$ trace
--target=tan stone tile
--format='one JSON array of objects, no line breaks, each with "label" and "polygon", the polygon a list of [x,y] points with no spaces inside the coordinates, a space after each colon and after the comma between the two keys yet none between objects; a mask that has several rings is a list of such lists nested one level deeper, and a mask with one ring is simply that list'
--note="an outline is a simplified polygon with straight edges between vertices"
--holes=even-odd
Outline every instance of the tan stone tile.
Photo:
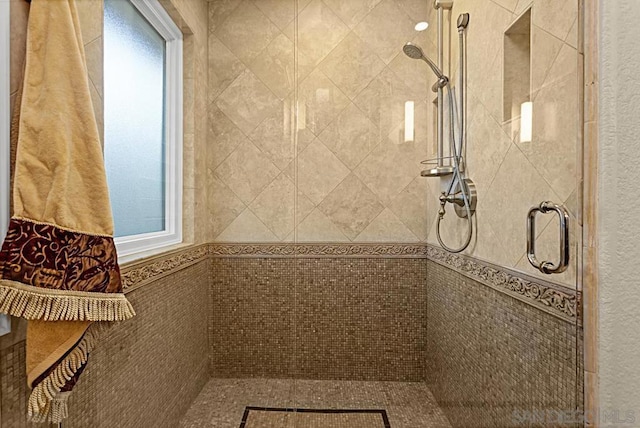
[{"label": "tan stone tile", "polygon": [[[502,244],[511,260],[510,266],[515,266],[526,250],[526,221],[528,210],[546,200],[559,201],[558,197],[522,153],[513,145],[506,156],[491,186],[483,198],[483,205],[493,209],[487,219],[497,237]],[[542,230],[551,220],[551,214],[539,217],[538,230]],[[504,198],[505,193],[511,196],[508,198]]]},{"label": "tan stone tile", "polygon": [[469,120],[468,127],[465,163],[468,175],[479,186],[487,189],[493,180],[511,144],[509,137],[504,132],[501,126],[478,99],[471,95],[469,97],[468,116]]},{"label": "tan stone tile", "polygon": [[578,29],[579,25],[578,21],[578,17],[576,15],[576,18],[564,42],[568,44],[577,50],[579,47]]},{"label": "tan stone tile", "polygon": [[355,239],[357,235],[363,231],[366,227],[384,208],[374,193],[357,177],[353,174],[351,174],[330,193],[317,207],[351,240]]},{"label": "tan stone tile", "polygon": [[89,81],[89,88],[93,107],[94,113],[96,120],[101,141],[104,147],[104,104],[102,98],[93,84],[92,81]]},{"label": "tan stone tile", "polygon": [[328,149],[316,138],[299,156],[297,162],[297,181],[298,187],[313,203],[318,204],[349,174],[349,169]]},{"label": "tan stone tile", "polygon": [[422,241],[426,240],[429,230],[437,211],[437,197],[430,192],[427,179],[422,177],[417,177],[396,196],[391,202],[389,207],[415,236]]},{"label": "tan stone tile", "polygon": [[397,0],[397,4],[411,17],[414,24],[421,21],[425,21],[429,22],[432,20],[430,18],[435,15],[435,9],[432,2],[426,2],[422,0]]},{"label": "tan stone tile", "polygon": [[186,133],[195,133],[195,104],[196,100],[195,93],[195,86],[197,82],[193,79],[184,79],[183,84],[183,131]]},{"label": "tan stone tile", "polygon": [[240,145],[249,142],[247,138],[215,104],[209,106],[207,125],[208,124],[207,142],[208,148],[208,158],[207,163],[210,168],[215,168],[221,163]]},{"label": "tan stone tile", "polygon": [[358,107],[351,103],[318,137],[347,167],[353,170],[369,153],[380,141],[377,127],[366,117]]},{"label": "tan stone tile", "polygon": [[531,87],[534,92],[540,89],[543,85],[548,74],[558,55],[563,45],[561,40],[538,27],[534,25],[531,28],[532,35],[531,50]]},{"label": "tan stone tile", "polygon": [[213,170],[208,171],[207,193],[208,205],[208,226],[211,237],[216,237],[234,220],[243,212],[246,207],[244,203],[214,174]]},{"label": "tan stone tile", "polygon": [[279,240],[249,209],[245,209],[226,229],[215,238],[215,242],[278,242]]},{"label": "tan stone tile", "polygon": [[493,0],[495,3],[499,5],[512,12],[514,11],[517,5],[518,1],[519,0]]},{"label": "tan stone tile", "polygon": [[208,41],[208,99],[211,104],[232,82],[246,70],[244,64],[213,34],[209,34]]},{"label": "tan stone tile", "polygon": [[87,0],[77,0],[76,6],[83,42],[86,45],[102,35],[103,31],[103,1]]},{"label": "tan stone tile", "polygon": [[[320,0],[312,0],[300,13],[298,19],[298,47],[300,51],[313,61],[314,64],[318,64],[349,32],[348,28],[337,15]],[[291,23],[284,32],[293,42],[294,34],[293,23]]]},{"label": "tan stone tile", "polygon": [[91,42],[85,45],[86,64],[89,78],[92,81],[101,97],[103,94],[103,46],[102,37],[98,37]]},{"label": "tan stone tile", "polygon": [[196,172],[194,150],[194,134],[185,134],[183,137],[182,151],[183,163],[183,189],[195,189],[195,174]]},{"label": "tan stone tile", "polygon": [[294,228],[294,222],[296,218],[298,222],[307,216],[314,208],[313,203],[299,191],[296,198],[294,183],[282,173],[251,203],[250,207],[253,213],[281,240],[291,233]]},{"label": "tan stone tile", "polygon": [[355,33],[363,40],[370,45],[371,49],[388,65],[396,55],[402,54],[402,45],[413,37],[414,27],[415,24],[405,11],[400,8],[394,0],[382,0],[354,29]]},{"label": "tan stone tile", "polygon": [[325,0],[325,3],[341,18],[343,22],[347,24],[349,28],[353,29],[366,15],[370,13],[381,0],[352,0],[348,1],[334,0]]},{"label": "tan stone tile", "polygon": [[[252,62],[250,65],[251,70],[272,90],[275,95],[282,99],[288,96],[293,90],[296,82],[295,67],[294,44],[283,34],[279,34]],[[303,79],[312,71],[313,67],[312,61],[302,52],[298,52],[298,78],[300,82]]]},{"label": "tan stone tile", "polygon": [[532,12],[532,23],[542,28],[560,39],[564,41],[567,37],[572,26],[577,16],[577,0],[572,0],[559,2],[554,0],[536,0]]},{"label": "tan stone tile", "polygon": [[417,242],[420,241],[389,208],[385,208],[354,240],[356,242]]},{"label": "tan stone tile", "polygon": [[294,20],[295,14],[296,1],[299,14],[308,4],[311,0],[261,0],[254,3],[276,26],[283,30]]},{"label": "tan stone tile", "polygon": [[238,147],[215,171],[218,176],[245,204],[249,204],[279,173],[279,169],[269,161],[267,157],[254,145],[250,142],[245,142]]},{"label": "tan stone tile", "polygon": [[328,77],[348,96],[352,99],[371,82],[371,80],[381,72],[385,65],[380,59],[359,37],[351,32],[322,62],[319,67],[324,73]]},{"label": "tan stone tile", "polygon": [[412,151],[412,143],[399,145],[387,140],[381,142],[358,167],[353,171],[380,199],[386,206],[390,205],[392,200],[418,175],[417,170],[420,161],[414,157]]},{"label": "tan stone tile", "polygon": [[415,93],[396,76],[389,68],[385,68],[366,88],[359,93],[354,102],[369,118],[379,128],[380,138],[386,138],[392,130],[396,129],[399,124],[404,121],[405,105],[406,101],[416,100]]},{"label": "tan stone tile", "polygon": [[297,238],[298,242],[349,242],[349,240],[341,230],[326,216],[319,209],[315,209],[297,226]]},{"label": "tan stone tile", "polygon": [[299,98],[299,104],[304,104],[306,108],[305,117],[305,123],[307,128],[316,135],[323,131],[330,122],[349,104],[349,100],[335,84],[316,68],[300,85],[298,94]]},{"label": "tan stone tile", "polygon": [[208,7],[209,23],[208,21],[209,32],[216,32],[224,22],[242,2],[244,0],[215,0],[208,2]]},{"label": "tan stone tile", "polygon": [[239,58],[244,62],[248,63],[266,47],[280,32],[276,26],[257,8],[253,2],[247,1],[240,3],[224,22],[215,31],[216,36]]},{"label": "tan stone tile", "polygon": [[251,72],[247,70],[228,87],[217,99],[216,104],[246,135],[254,130],[264,119],[275,112],[275,109],[281,108],[281,103],[273,93]]},{"label": "tan stone tile", "polygon": [[519,0],[514,10],[514,15],[519,15],[523,12],[528,8],[532,6],[533,2],[533,0]]},{"label": "tan stone tile", "polygon": [[577,148],[580,126],[578,83],[578,77],[576,67],[576,50],[565,44],[562,49],[548,75],[544,86],[537,94],[533,103],[533,141],[529,143],[521,143],[517,145],[550,185],[562,201],[566,200],[575,188],[577,181],[577,171],[576,167],[577,157]]},{"label": "tan stone tile", "polygon": [[[423,101],[416,101],[410,100],[413,104],[414,111],[413,124],[414,130],[413,139],[407,139],[408,135],[405,132],[406,122],[411,119],[405,118],[403,112],[403,118],[388,135],[387,138],[391,143],[400,147],[407,154],[407,162],[404,166],[413,171],[417,174],[426,167],[420,163],[428,158],[434,158],[436,150],[435,131],[434,127],[436,112],[432,103]],[[448,150],[445,148],[445,156],[448,156]],[[445,110],[445,117],[449,114]]]},{"label": "tan stone tile", "polygon": [[295,121],[293,108],[286,99],[282,105],[282,109],[278,109],[275,114],[266,118],[249,136],[256,146],[260,148],[278,168],[283,169],[293,160],[295,151],[294,144],[294,135]]}]

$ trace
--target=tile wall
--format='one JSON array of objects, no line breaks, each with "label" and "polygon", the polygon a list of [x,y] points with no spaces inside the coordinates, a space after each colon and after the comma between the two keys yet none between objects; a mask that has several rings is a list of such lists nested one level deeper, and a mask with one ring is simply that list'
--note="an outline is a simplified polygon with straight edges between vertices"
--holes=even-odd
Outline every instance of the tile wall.
[{"label": "tile wall", "polygon": [[[209,378],[209,349],[207,345],[208,291],[209,265],[205,260],[126,294],[138,314],[133,319],[113,325],[102,337],[99,344],[92,353],[88,365],[70,399],[69,406],[70,417],[64,423],[64,427],[175,427]],[[25,371],[25,322],[14,318],[14,330],[11,335],[2,337],[0,343],[0,427],[15,428],[42,425],[26,423],[26,404],[29,391]]]},{"label": "tile wall", "polygon": [[[220,242],[437,242],[435,232],[437,198],[446,180],[419,178],[420,160],[435,156],[433,93],[429,90],[434,78],[424,63],[406,58],[401,49],[406,40],[420,44],[429,57],[436,58],[436,18],[429,1],[383,0],[345,2],[313,0],[293,1],[235,1],[209,0],[209,125],[207,161],[210,241]],[[578,1],[522,0],[456,0],[451,16],[453,27],[458,14],[466,11],[472,16],[468,31],[468,145],[466,157],[467,171],[478,187],[479,197],[475,236],[466,254],[536,275],[525,256],[525,219],[528,208],[547,199],[565,205],[572,215],[572,253],[579,249],[577,146],[581,137],[579,106]],[[504,32],[531,6],[531,69],[528,95],[533,104],[533,142],[520,142],[520,117],[507,120],[503,112]],[[557,259],[557,220],[550,214],[538,219],[538,254],[543,260]],[[462,242],[467,226],[449,210],[442,227],[443,239],[452,246]],[[404,142],[404,110],[407,100],[415,103],[415,139]],[[450,64],[444,68],[458,87],[457,37],[453,38]],[[574,287],[577,267],[573,256],[571,268],[553,280]],[[421,19],[432,23],[426,32],[418,33],[413,27]],[[294,115],[298,112],[297,133]]]},{"label": "tile wall", "polygon": [[[581,237],[580,201],[577,192],[581,169],[581,70],[578,40],[578,0],[557,1],[546,0],[455,0],[452,14],[453,28],[460,13],[470,13],[470,23],[467,31],[468,77],[468,135],[465,161],[468,175],[476,184],[479,197],[475,222],[475,236],[469,248],[464,253],[503,266],[512,268],[575,288],[578,267],[576,263]],[[526,257],[526,218],[529,208],[547,200],[565,205],[571,215],[571,265],[565,273],[550,277],[531,267]],[[510,114],[503,106],[503,88],[515,82],[505,82],[504,32],[530,7],[531,12],[529,100],[533,103],[532,142],[520,141],[521,121],[519,115],[511,120],[505,120]],[[537,253],[540,260],[558,261],[558,223],[555,215],[539,216],[537,223]],[[466,232],[466,223],[453,214],[450,208],[442,224],[442,237],[451,247],[462,243]],[[433,220],[438,209],[437,198],[446,180],[429,178],[428,209]],[[451,69],[451,75],[458,87],[458,40],[454,30]],[[429,226],[428,242],[437,245],[435,220]],[[429,40],[435,41],[436,33],[427,30]],[[523,78],[519,73],[513,79]]]},{"label": "tile wall", "polygon": [[541,426],[580,426],[582,406],[582,373],[581,328],[576,329],[575,323],[548,314],[494,290],[449,268],[430,261],[427,268],[427,320],[428,330],[426,350],[425,377],[427,384],[454,427]]},{"label": "tile wall", "polygon": [[209,332],[212,377],[248,377],[365,380],[418,381],[422,379],[426,328],[426,265],[424,259],[336,258],[251,257],[247,258],[212,258],[212,292]]},{"label": "tile wall", "polygon": [[[415,140],[405,142],[403,134],[405,102],[413,101],[417,116],[431,114],[426,71],[401,53],[404,42],[420,40],[432,52],[432,44],[414,30],[414,18],[428,13],[427,2],[404,0],[337,1],[333,0],[271,1],[236,1],[210,0],[209,5],[209,127],[207,160],[210,240],[217,242],[418,242],[426,240],[433,215],[426,210],[427,183],[419,177],[420,163],[427,155],[427,130],[424,121],[417,122]],[[297,133],[295,119],[296,101],[298,114]]]}]

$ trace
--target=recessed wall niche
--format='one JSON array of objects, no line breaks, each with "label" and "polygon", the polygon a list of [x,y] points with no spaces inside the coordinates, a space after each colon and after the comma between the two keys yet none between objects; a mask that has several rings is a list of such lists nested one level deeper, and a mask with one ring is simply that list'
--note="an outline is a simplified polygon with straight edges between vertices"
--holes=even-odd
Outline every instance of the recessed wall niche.
[{"label": "recessed wall niche", "polygon": [[531,73],[531,8],[529,8],[514,21],[504,34],[504,44],[503,103],[503,122],[509,122],[521,117],[521,109],[527,109],[523,104],[530,101]]}]

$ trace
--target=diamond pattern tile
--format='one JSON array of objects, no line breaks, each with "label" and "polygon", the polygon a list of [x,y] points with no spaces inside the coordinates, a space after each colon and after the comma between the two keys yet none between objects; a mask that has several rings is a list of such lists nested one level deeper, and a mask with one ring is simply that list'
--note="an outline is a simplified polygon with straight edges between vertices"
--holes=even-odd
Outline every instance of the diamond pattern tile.
[{"label": "diamond pattern tile", "polygon": [[351,32],[325,59],[319,66],[320,70],[328,77],[348,96],[352,99],[371,82],[371,80],[379,74],[385,66],[384,62],[357,36]]},{"label": "diamond pattern tile", "polygon": [[221,242],[277,242],[278,240],[268,227],[263,224],[258,217],[253,214],[250,209],[246,209],[243,213],[234,220],[221,234],[216,237],[216,241]]},{"label": "diamond pattern tile", "polygon": [[207,137],[209,142],[208,159],[208,167],[214,168],[224,161],[238,146],[248,141],[247,137],[240,130],[216,105],[210,105],[208,113],[208,133]]},{"label": "diamond pattern tile", "polygon": [[[309,214],[314,208],[314,204],[303,194],[299,191],[296,199],[295,190],[295,185],[290,179],[281,173],[252,203],[250,207],[253,213],[277,236],[279,240],[283,240],[290,234],[294,227],[294,214],[297,218],[298,222]],[[297,206],[294,211],[294,203],[297,198]]]},{"label": "diamond pattern tile", "polygon": [[245,142],[236,149],[215,171],[218,177],[246,204],[251,203],[256,196],[279,174],[279,169],[254,145],[250,142]]},{"label": "diamond pattern tile", "polygon": [[362,111],[352,103],[320,134],[319,138],[348,168],[353,169],[359,165],[359,164],[379,142],[378,128],[362,113]]},{"label": "diamond pattern tile", "polygon": [[266,118],[249,136],[256,146],[262,150],[276,166],[282,170],[294,160],[294,142],[295,122],[293,106],[286,102],[282,104],[282,109],[278,109],[275,114]]},{"label": "diamond pattern tile", "polygon": [[356,238],[355,240],[359,242],[388,242],[396,240],[399,242],[416,242],[419,240],[389,208],[385,208]]},{"label": "diamond pattern tile", "polygon": [[[430,89],[435,79],[425,64],[402,55],[402,45],[409,40],[420,44],[427,55],[435,59],[435,17],[431,2],[420,0],[298,0],[298,26],[295,34],[295,0],[217,0],[209,2],[209,125],[207,155],[209,178],[209,234],[219,239],[277,241],[432,241],[440,183],[419,177],[420,162],[435,151],[433,94]],[[575,193],[575,140],[578,134],[571,111],[578,111],[569,93],[577,94],[575,62],[576,17],[574,6],[548,0],[534,0],[532,77],[535,144],[523,145],[518,140],[519,120],[502,125],[503,31],[531,0],[475,0],[463,6],[474,17],[468,43],[469,105],[467,168],[482,195],[477,228],[477,241],[470,254],[510,265],[521,262],[521,223],[510,224],[511,206],[501,206],[492,189],[509,187],[515,192],[528,194],[530,183],[536,183],[544,196],[562,201]],[[463,239],[465,225],[449,214],[442,235],[454,243]],[[405,102],[415,102],[415,141],[404,141]],[[415,33],[414,21],[425,19],[433,25],[427,32]],[[543,156],[551,143],[564,154],[553,158]],[[298,47],[298,76],[294,76],[294,40]],[[453,46],[453,79],[457,72],[457,47]],[[518,210],[532,201],[517,199]],[[558,122],[559,110],[570,119]],[[293,212],[299,225],[294,229]]]},{"label": "diamond pattern tile", "polygon": [[420,161],[414,158],[410,152],[406,151],[407,148],[393,143],[389,140],[381,142],[355,170],[355,174],[374,192],[386,206],[390,205],[392,200],[412,181],[417,177],[416,166]]},{"label": "diamond pattern tile", "polygon": [[243,1],[229,16],[215,32],[216,36],[239,58],[246,64],[248,63],[266,47],[280,32],[277,26],[270,21],[251,1]]},{"label": "diamond pattern tile", "polygon": [[305,106],[304,118],[306,123],[306,127],[316,135],[323,131],[326,126],[349,104],[349,100],[336,85],[319,70],[316,69],[301,83],[298,94],[299,98],[299,104]]},{"label": "diamond pattern tile", "polygon": [[278,99],[253,73],[247,70],[226,89],[217,99],[216,104],[220,110],[226,114],[246,135],[255,129],[267,116],[274,114],[275,110],[281,107],[281,103]]},{"label": "diamond pattern tile", "polygon": [[384,208],[374,193],[370,191],[361,180],[352,173],[326,197],[318,207],[349,239],[354,240]]},{"label": "diamond pattern tile", "polygon": [[316,204],[320,203],[349,173],[350,171],[338,158],[317,139],[316,139],[300,154],[297,161],[298,165],[297,171],[298,175],[298,188]]},{"label": "diamond pattern tile", "polygon": [[[312,0],[300,13],[298,19],[298,45],[300,52],[311,58],[314,64],[318,64],[327,54],[329,54],[348,33],[349,29],[335,13],[320,0]],[[293,22],[284,32],[292,38],[294,37]]]},{"label": "diamond pattern tile", "polygon": [[423,241],[428,237],[429,229],[436,215],[437,198],[428,190],[428,181],[422,177],[417,177],[398,194],[391,202],[389,207],[416,237]]},{"label": "diamond pattern tile", "polygon": [[351,30],[382,0],[324,0],[324,3],[330,7],[334,13],[339,16],[342,21],[348,25]]},{"label": "diamond pattern tile", "polygon": [[[283,34],[279,34],[250,64],[250,68],[262,82],[270,88],[275,95],[282,99],[286,97],[293,91],[295,82],[294,53],[294,43]],[[308,75],[313,69],[313,65],[310,59],[304,53],[298,52],[298,79],[302,79]]]},{"label": "diamond pattern tile", "polygon": [[209,34],[209,43],[208,47],[209,51],[208,66],[209,91],[208,96],[209,102],[213,102],[239,75],[243,73],[246,68],[242,62],[213,34]]},{"label": "diamond pattern tile", "polygon": [[243,212],[246,207],[244,203],[236,196],[234,192],[225,185],[214,173],[211,169],[208,171],[207,194],[209,205],[209,214],[208,219],[211,237],[216,237],[227,227]]},{"label": "diamond pattern tile", "polygon": [[416,96],[415,92],[408,87],[400,78],[387,67],[382,70],[382,71],[366,88],[359,93],[354,102],[369,118],[379,129],[381,138],[387,137],[389,133],[404,121],[405,102],[415,100]]},{"label": "diamond pattern tile", "polygon": [[413,37],[415,23],[406,12],[399,7],[395,0],[382,0],[354,29],[355,33],[363,40],[368,43],[374,52],[378,54],[383,61],[388,64],[392,61],[394,57],[402,53],[402,45]]}]

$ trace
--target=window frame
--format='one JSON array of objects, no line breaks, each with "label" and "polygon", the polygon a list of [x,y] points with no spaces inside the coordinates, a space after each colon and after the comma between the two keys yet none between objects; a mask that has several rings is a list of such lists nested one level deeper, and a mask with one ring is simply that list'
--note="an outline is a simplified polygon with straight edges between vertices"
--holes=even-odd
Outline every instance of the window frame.
[{"label": "window frame", "polygon": [[[158,0],[128,0],[166,41],[165,60],[165,120],[164,124],[165,146],[165,227],[164,231],[125,236],[114,238],[120,263],[164,251],[168,247],[182,243],[183,145],[183,33],[160,4]],[[105,140],[105,145],[109,143]]]},{"label": "window frame", "polygon": [[11,120],[10,103],[10,2],[6,1],[0,1],[0,56],[2,60],[0,64],[0,138],[0,242],[3,241],[6,234],[10,216],[10,124]]},{"label": "window frame", "polygon": [[[10,80],[11,63],[10,58],[10,1],[0,1],[0,123],[0,244],[4,241],[10,220],[10,196],[11,192],[10,185],[10,134],[11,118],[10,97],[11,93]],[[0,337],[11,332],[11,320],[8,314],[0,314]]]}]

